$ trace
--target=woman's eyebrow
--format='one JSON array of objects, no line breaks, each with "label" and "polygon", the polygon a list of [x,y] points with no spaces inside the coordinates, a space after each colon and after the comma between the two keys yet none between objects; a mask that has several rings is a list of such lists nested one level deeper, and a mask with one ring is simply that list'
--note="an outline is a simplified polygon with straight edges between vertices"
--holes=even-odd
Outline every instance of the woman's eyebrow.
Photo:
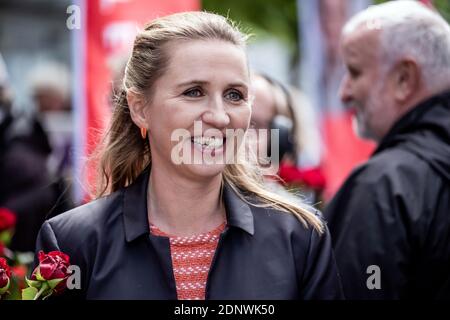
[{"label": "woman's eyebrow", "polygon": [[184,87],[192,85],[205,85],[209,83],[208,81],[200,80],[192,80],[184,82],[183,82],[177,85],[177,88]]},{"label": "woman's eyebrow", "polygon": [[[184,82],[183,82],[177,85],[177,88],[185,87],[193,85],[206,85],[210,83],[210,82],[203,80],[192,80]],[[228,84],[227,86],[230,87],[244,87],[242,88],[248,89],[248,85],[246,83],[239,81],[237,82],[233,82]]]},{"label": "woman's eyebrow", "polygon": [[232,87],[242,87],[246,89],[248,89],[248,85],[243,82],[234,82],[232,83],[231,83],[227,86]]}]

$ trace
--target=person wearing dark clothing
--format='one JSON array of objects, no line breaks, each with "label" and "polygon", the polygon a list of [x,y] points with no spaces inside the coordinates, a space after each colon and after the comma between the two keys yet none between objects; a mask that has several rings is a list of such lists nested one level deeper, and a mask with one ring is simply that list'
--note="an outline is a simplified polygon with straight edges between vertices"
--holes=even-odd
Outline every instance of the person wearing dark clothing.
[{"label": "person wearing dark clothing", "polygon": [[[2,118],[0,125],[0,207],[5,207],[17,214],[17,222],[14,235],[9,249],[16,251],[34,251],[35,247],[36,237],[43,222],[50,217],[57,206],[58,192],[58,184],[54,183],[47,169],[47,158],[51,151],[47,137],[40,123],[32,118],[23,116],[14,116],[2,106]],[[68,207],[63,207],[62,210]]]},{"label": "person wearing dark clothing", "polygon": [[[378,147],[368,161],[354,170],[325,210],[324,215],[328,221],[345,295],[349,299],[450,299],[450,59],[450,28],[439,16],[417,3],[409,1],[395,1],[386,5],[376,6],[361,14],[349,22],[344,31],[342,42],[344,56],[349,72],[342,83],[341,96],[346,105],[355,109],[359,134],[377,141]],[[409,51],[412,46],[428,52],[426,48],[439,48],[428,59],[434,59],[433,64],[423,64],[420,51],[413,55],[403,52],[389,53],[399,47]],[[380,17],[381,30],[367,29],[362,22]],[[401,31],[424,30],[428,36],[402,37]],[[401,12],[409,19],[392,22],[389,18]],[[389,55],[394,64],[386,66],[381,58]],[[409,29],[400,28],[399,24],[411,24]],[[401,42],[396,44],[390,36]],[[377,78],[377,72],[385,78]]]},{"label": "person wearing dark clothing", "polygon": [[7,75],[6,68],[0,54],[0,207],[4,207],[16,214],[16,223],[13,237],[9,246],[10,250],[23,252],[34,251],[37,235],[42,224],[46,219],[73,207],[70,197],[65,191],[65,184],[58,174],[49,173],[47,162],[51,149],[48,138],[39,120],[33,115],[22,112],[13,112],[12,96]]},{"label": "person wearing dark clothing", "polygon": [[[450,195],[450,91],[426,101],[406,115],[398,122],[381,142],[369,161],[356,169],[346,181],[327,209],[326,214],[337,254],[337,260],[343,280],[349,277],[361,279],[357,281],[344,281],[345,292],[350,292],[355,297],[393,298],[450,298]],[[381,290],[368,291],[365,280],[371,275],[366,273],[366,268],[374,264],[379,266],[381,271]]]},{"label": "person wearing dark clothing", "polygon": [[[146,197],[150,172],[146,169],[131,186],[55,217],[45,222],[38,237],[37,248],[45,252],[62,251],[70,257],[71,264],[79,266],[81,271],[81,290],[67,290],[63,299],[155,299],[160,300],[177,299],[177,290],[172,265],[169,238],[156,235],[150,232],[145,201],[139,201]],[[292,215],[274,210],[249,205],[238,196],[229,185],[224,185],[223,198],[227,214],[228,226],[221,235],[210,268],[206,285],[205,299],[292,299],[319,300],[343,299],[331,249],[331,240],[328,233],[320,236],[313,228],[307,229]]]}]

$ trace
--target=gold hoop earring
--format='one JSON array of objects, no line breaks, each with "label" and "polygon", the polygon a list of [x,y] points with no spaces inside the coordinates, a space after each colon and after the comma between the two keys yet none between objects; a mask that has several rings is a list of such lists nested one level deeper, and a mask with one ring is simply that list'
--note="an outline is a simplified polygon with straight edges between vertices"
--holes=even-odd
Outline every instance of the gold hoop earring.
[{"label": "gold hoop earring", "polygon": [[147,135],[147,129],[143,127],[141,128],[140,129],[142,139],[146,139]]}]

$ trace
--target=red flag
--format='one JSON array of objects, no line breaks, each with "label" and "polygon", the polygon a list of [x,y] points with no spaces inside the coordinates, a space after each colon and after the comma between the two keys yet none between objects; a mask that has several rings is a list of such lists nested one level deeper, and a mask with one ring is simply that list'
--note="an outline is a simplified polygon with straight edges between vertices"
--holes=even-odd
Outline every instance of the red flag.
[{"label": "red flag", "polygon": [[352,115],[348,112],[344,112],[338,115],[329,116],[324,119],[324,140],[326,148],[322,168],[327,179],[327,187],[324,193],[325,199],[329,200],[338,190],[344,181],[356,166],[366,161],[375,148],[375,144],[367,140],[360,139],[355,133],[352,127]]}]

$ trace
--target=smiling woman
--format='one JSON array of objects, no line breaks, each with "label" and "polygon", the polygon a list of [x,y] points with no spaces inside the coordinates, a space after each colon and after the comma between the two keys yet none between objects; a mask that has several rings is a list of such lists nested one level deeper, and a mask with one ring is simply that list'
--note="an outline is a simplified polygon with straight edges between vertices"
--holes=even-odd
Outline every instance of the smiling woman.
[{"label": "smiling woman", "polygon": [[[148,93],[148,87],[144,92],[140,92],[136,83],[125,83],[127,89],[127,99],[132,118],[137,127],[146,127],[149,133],[151,161],[152,167],[158,167],[158,174],[165,176],[169,173],[193,182],[215,177],[220,186],[221,173],[225,168],[224,160],[214,165],[206,165],[202,162],[196,163],[184,163],[175,166],[170,159],[176,142],[170,139],[174,131],[183,128],[189,133],[184,141],[184,149],[193,153],[193,158],[202,158],[202,154],[209,150],[223,150],[222,138],[226,137],[225,130],[233,132],[238,129],[247,130],[250,114],[250,106],[248,100],[249,74],[246,64],[245,52],[239,47],[231,43],[216,39],[206,40],[196,40],[178,43],[174,41],[165,45],[166,51],[170,53],[164,73],[154,81],[152,93]],[[196,121],[202,126],[202,132],[194,133],[194,126]],[[133,70],[130,63],[128,73]]]},{"label": "smiling woman", "polygon": [[[265,189],[260,171],[256,166],[240,159],[245,141],[236,132],[246,133],[250,118],[250,80],[245,48],[246,36],[241,33],[224,17],[204,12],[187,12],[160,18],[151,22],[137,35],[131,56],[127,64],[122,90],[118,95],[111,124],[100,150],[100,170],[99,199],[47,221],[42,228],[38,239],[37,250],[61,250],[70,255],[73,263],[79,266],[82,272],[83,290],[68,292],[67,296],[96,299],[338,299],[342,297],[328,232],[318,215]],[[181,143],[183,150],[198,158],[210,154],[240,161],[175,163],[172,150]],[[173,133],[180,130],[187,133],[180,141],[172,141]]]}]

